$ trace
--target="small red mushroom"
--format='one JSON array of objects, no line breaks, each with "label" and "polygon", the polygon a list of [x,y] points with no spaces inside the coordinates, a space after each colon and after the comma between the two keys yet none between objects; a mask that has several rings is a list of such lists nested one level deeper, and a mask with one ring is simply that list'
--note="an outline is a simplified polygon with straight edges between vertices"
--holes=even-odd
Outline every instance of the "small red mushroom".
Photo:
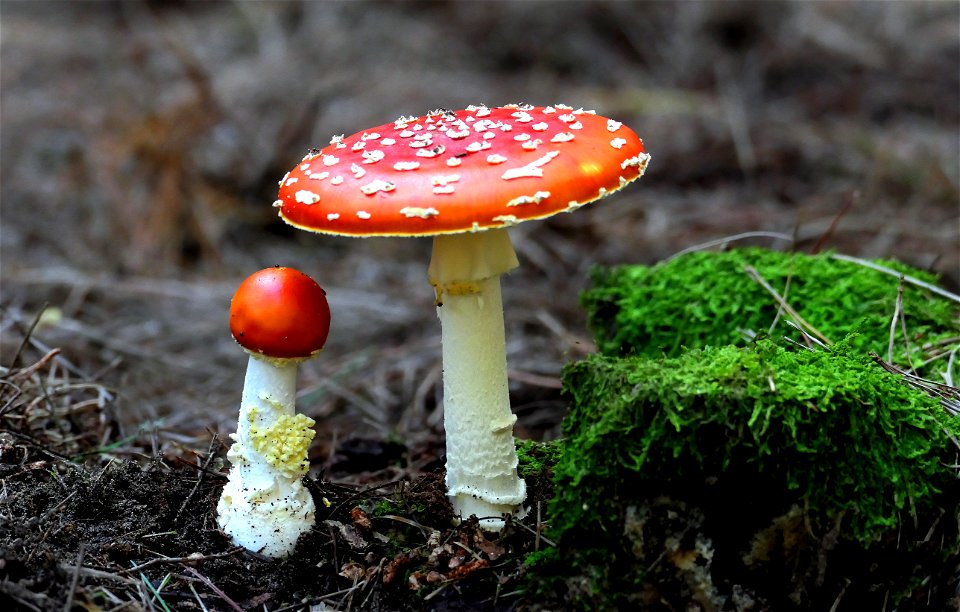
[{"label": "small red mushroom", "polygon": [[233,443],[227,455],[232,467],[217,507],[219,526],[236,544],[270,557],[283,557],[291,553],[299,536],[314,526],[315,506],[311,496],[300,482],[308,469],[307,450],[314,435],[313,420],[294,411],[298,363],[315,355],[323,348],[329,331],[330,313],[324,291],[312,278],[297,270],[280,266],[259,271],[243,281],[233,297],[230,310],[230,329],[235,339],[250,355],[243,389],[237,433],[231,435]]},{"label": "small red mushroom", "polygon": [[329,333],[330,313],[324,290],[309,276],[293,268],[276,266],[262,270],[248,277],[238,288],[231,302],[230,313],[230,330],[237,342],[247,350],[269,357],[282,358],[307,358],[322,349]]},{"label": "small red mushroom", "polygon": [[504,525],[501,514],[520,512],[526,486],[516,473],[517,460],[512,431],[516,419],[509,407],[503,318],[499,276],[519,265],[505,228],[524,221],[572,211],[617,191],[643,175],[650,158],[640,138],[621,122],[561,104],[542,107],[514,104],[495,108],[472,106],[460,111],[436,110],[419,117],[405,117],[346,137],[336,136],[325,149],[312,151],[280,181],[279,195],[274,205],[287,223],[312,232],[354,236],[434,236],[433,254],[428,273],[436,292],[442,334],[445,426],[447,441],[447,490],[458,516],[478,515],[485,529],[498,530]]}]

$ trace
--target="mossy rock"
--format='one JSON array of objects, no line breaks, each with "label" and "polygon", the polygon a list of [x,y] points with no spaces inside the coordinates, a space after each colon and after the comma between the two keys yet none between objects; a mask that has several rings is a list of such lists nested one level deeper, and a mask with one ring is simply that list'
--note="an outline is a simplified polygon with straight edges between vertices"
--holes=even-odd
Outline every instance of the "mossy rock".
[{"label": "mossy rock", "polygon": [[785,348],[772,341],[689,351],[672,358],[593,356],[565,368],[563,385],[573,404],[565,425],[564,453],[555,467],[555,495],[550,507],[550,536],[558,546],[532,560],[541,595],[562,593],[563,605],[588,609],[684,609],[693,604],[705,609],[831,609],[882,609],[884,602],[912,608],[913,597],[945,606],[953,593],[950,575],[957,570],[958,531],[957,420],[939,402],[905,384],[855,348],[862,340],[853,337],[827,350]]},{"label": "mossy rock", "polygon": [[[653,266],[627,265],[593,270],[591,287],[581,297],[600,352],[610,355],[678,356],[684,349],[730,345],[745,346],[755,335],[799,336],[784,323],[790,318],[782,312],[775,298],[746,272],[751,266],[804,320],[833,342],[856,330],[856,348],[887,356],[891,323],[897,306],[899,277],[825,254],[812,256],[753,248],[719,252],[693,252]],[[945,360],[924,365],[935,355],[946,355],[951,347],[941,344],[960,337],[960,310],[957,303],[908,282],[903,285],[902,309],[907,335],[905,342],[901,323],[896,326],[894,362],[904,367],[910,366],[935,379]],[[873,263],[929,284],[937,283],[936,276],[894,261],[877,260]]]}]

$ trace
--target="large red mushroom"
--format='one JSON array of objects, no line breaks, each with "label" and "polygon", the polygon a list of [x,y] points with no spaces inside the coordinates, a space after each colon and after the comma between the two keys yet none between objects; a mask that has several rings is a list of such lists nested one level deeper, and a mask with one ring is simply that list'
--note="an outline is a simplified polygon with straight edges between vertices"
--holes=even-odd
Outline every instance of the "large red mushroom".
[{"label": "large red mushroom", "polygon": [[436,293],[437,312],[441,322],[448,493],[458,516],[477,515],[484,529],[501,530],[504,514],[519,514],[525,497],[525,483],[518,476],[513,431],[515,421],[509,403],[500,275],[519,265],[505,228],[521,222],[571,211],[616,191],[643,175],[649,159],[640,138],[620,122],[565,105],[538,107],[517,104],[494,108],[473,106],[457,111],[439,109],[419,117],[405,117],[346,137],[336,136],[325,149],[313,150],[281,180],[276,206],[284,221],[307,231],[348,236],[434,236],[433,253],[428,272]]}]

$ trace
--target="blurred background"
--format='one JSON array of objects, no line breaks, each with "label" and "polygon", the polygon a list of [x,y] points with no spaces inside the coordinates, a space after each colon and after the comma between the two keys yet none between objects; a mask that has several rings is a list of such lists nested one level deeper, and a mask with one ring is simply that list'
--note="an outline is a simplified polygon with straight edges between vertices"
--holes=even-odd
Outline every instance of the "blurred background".
[{"label": "blurred background", "polygon": [[939,274],[954,292],[960,281],[960,31],[960,4],[953,2],[127,2],[4,2],[0,13],[0,365],[33,363],[51,347],[61,347],[56,368],[97,386],[90,400],[105,408],[121,437],[149,434],[157,451],[207,447],[211,434],[234,431],[246,357],[228,334],[229,297],[244,277],[265,266],[290,264],[312,275],[328,292],[334,320],[326,351],[301,369],[300,410],[318,420],[315,462],[335,472],[338,452],[393,440],[414,466],[433,463],[441,449],[439,329],[425,272],[431,243],[423,239],[353,239],[310,235],[285,227],[271,207],[280,177],[312,146],[408,115],[481,103],[570,104],[625,122],[643,137],[653,158],[645,178],[596,205],[512,230],[522,267],[503,280],[512,393],[520,437],[555,438],[566,407],[558,379],[562,364],[593,349],[577,299],[594,264],[653,263],[686,248],[749,244],[808,252],[826,248],[861,257],[892,257]]}]

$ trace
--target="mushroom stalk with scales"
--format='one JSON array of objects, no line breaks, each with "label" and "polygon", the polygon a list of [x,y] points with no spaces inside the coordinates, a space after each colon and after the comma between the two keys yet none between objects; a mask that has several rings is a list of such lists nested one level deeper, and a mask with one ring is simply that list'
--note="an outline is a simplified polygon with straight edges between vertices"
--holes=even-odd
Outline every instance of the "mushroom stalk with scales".
[{"label": "mushroom stalk with scales", "polygon": [[240,285],[231,303],[230,328],[236,340],[249,354],[237,430],[231,437],[233,442],[227,456],[232,467],[217,506],[218,524],[234,543],[269,557],[284,557],[292,552],[300,535],[314,527],[315,506],[312,497],[301,481],[308,471],[307,451],[314,435],[313,420],[295,411],[297,371],[300,363],[318,353],[325,343],[329,329],[330,313],[323,289],[308,276],[294,269],[275,267],[256,272]]},{"label": "mushroom stalk with scales", "polygon": [[526,221],[573,211],[624,187],[644,174],[649,158],[639,137],[622,123],[565,105],[539,107],[516,104],[500,107],[472,106],[458,112],[440,109],[419,117],[406,117],[347,137],[335,136],[327,148],[312,151],[281,180],[276,206],[285,222],[308,231],[349,236],[435,236],[429,276],[436,289],[442,330],[448,494],[459,516],[477,515],[485,529],[500,530],[504,513],[520,514],[525,493],[524,482],[516,475],[517,459],[511,431],[515,418],[509,410],[502,308],[498,276],[518,265],[504,228]]},{"label": "mushroom stalk with scales", "polygon": [[518,262],[506,230],[492,230],[475,234],[455,234],[435,237],[428,276],[436,291],[441,331],[444,393],[443,402],[446,441],[446,486],[456,516],[476,515],[484,529],[499,530],[504,526],[502,514],[517,514],[526,494],[525,482],[518,477],[513,428],[516,418],[510,409],[503,312],[499,276],[517,266]]}]

